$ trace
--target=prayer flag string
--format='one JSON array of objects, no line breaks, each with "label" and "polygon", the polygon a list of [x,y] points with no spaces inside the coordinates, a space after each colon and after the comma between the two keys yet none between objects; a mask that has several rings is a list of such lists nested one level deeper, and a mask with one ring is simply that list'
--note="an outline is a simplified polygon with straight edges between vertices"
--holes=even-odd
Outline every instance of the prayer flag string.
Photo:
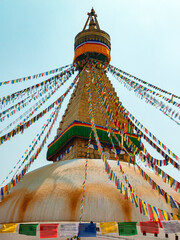
[{"label": "prayer flag string", "polygon": [[[174,220],[164,221],[163,217],[158,221],[140,221],[140,229],[137,228],[137,222],[119,222],[113,221],[115,222],[83,223],[78,222],[72,223],[68,223],[58,222],[54,224],[30,223],[2,223],[0,229],[0,234],[7,234],[7,233],[11,234],[13,239],[13,234],[18,234],[28,236],[34,236],[42,238],[55,238],[59,237],[66,240],[70,240],[75,239],[80,240],[79,236],[84,237],[91,237],[106,238],[106,235],[110,239],[118,239],[117,233],[120,236],[136,236],[138,240],[138,236],[142,236],[146,233],[151,234],[159,234],[159,228],[163,228],[164,234],[175,234],[176,237],[180,230],[180,221]],[[96,227],[98,223],[100,227],[100,230]],[[147,239],[152,237],[148,235]],[[110,236],[104,234],[110,234]],[[144,235],[143,238],[146,238]],[[158,235],[155,236],[158,237]]]},{"label": "prayer flag string", "polygon": [[66,75],[75,73],[74,72],[74,67],[71,67],[66,70],[62,71],[61,73],[57,74],[52,77],[37,84],[16,92],[12,94],[5,97],[0,98],[0,108],[2,109],[3,106],[9,104],[7,103],[12,103],[16,100],[23,97],[24,95],[28,94],[32,94],[33,91],[40,88],[46,89],[47,84],[52,83],[50,82],[55,81],[59,79],[59,78],[63,79],[62,78],[66,73]]},{"label": "prayer flag string", "polygon": [[[163,156],[167,159],[169,159],[169,161],[175,168],[179,169],[179,165],[167,155],[149,139],[146,135],[141,132],[131,120],[129,117],[129,116],[133,116],[122,106],[122,105],[116,97],[114,97],[110,100],[118,107],[118,111],[122,112],[124,116],[129,122],[130,119],[130,123],[132,127],[134,127],[137,132],[140,132],[140,135],[143,136],[150,145],[156,146],[155,149]],[[179,182],[174,179],[168,175],[166,174],[160,169],[159,170],[158,166],[152,166],[155,167],[156,173],[156,174],[160,175],[162,172],[162,177],[165,181],[166,176],[168,178],[168,182],[170,182],[170,186],[173,187],[174,185],[174,190],[176,191],[178,190],[180,186]],[[165,149],[167,149],[167,147],[154,137],[155,136],[151,134],[153,133],[148,132],[148,130],[143,127],[146,131],[144,132],[149,133],[150,136],[153,136],[153,139],[154,139]],[[108,106],[108,112],[112,117],[113,120],[114,118],[118,126],[119,123],[120,124],[115,118],[106,101],[105,99],[106,107],[107,108]],[[112,93],[111,95],[108,88],[107,90],[106,86],[103,90],[103,92],[107,92],[112,98]],[[173,153],[169,150],[168,152],[172,155]],[[137,123],[137,120],[134,122]],[[128,114],[125,113],[127,112]],[[139,121],[138,123],[140,124]],[[102,82],[101,84],[103,84]],[[124,112],[124,108],[125,110]],[[175,154],[174,155],[175,157]]]},{"label": "prayer flag string", "polygon": [[[176,99],[180,99],[180,97],[172,93],[162,89],[154,85],[149,83],[134,76],[128,73],[126,73],[126,72],[119,69],[111,65],[109,65],[110,69],[113,69],[115,72],[115,70],[125,75],[133,78],[137,81],[142,82],[144,84],[148,85],[148,86],[157,90],[163,93],[165,93],[172,96],[173,97],[178,98]],[[157,95],[157,96],[160,94],[153,92],[152,93]],[[170,99],[169,99],[166,101],[171,101],[169,100],[173,101]]]},{"label": "prayer flag string", "polygon": [[[90,82],[90,75],[87,79],[86,85],[86,89],[89,95],[88,99],[89,111],[90,118],[92,126],[92,129],[94,133],[95,139],[97,143],[99,153],[102,159],[105,164],[105,169],[109,175],[109,179],[114,182],[116,183],[114,184],[118,186],[118,184],[119,180],[116,175],[111,169],[103,152],[103,149],[100,142],[96,129],[96,127],[94,119],[94,115],[95,115],[92,104],[92,100]],[[128,188],[124,187],[122,183],[121,184],[122,187],[121,190],[124,196],[125,194],[125,199],[130,199],[136,206],[137,207],[139,206],[141,215],[142,213],[144,214],[150,218],[150,215],[148,215],[147,210],[147,206],[152,207],[152,209],[156,208],[140,199],[134,192],[128,191]],[[153,217],[156,221],[157,218],[157,215],[155,211],[152,211]],[[143,209],[145,211],[142,211],[142,207],[142,206],[146,206],[146,209]],[[129,195],[129,192],[133,193],[133,195]],[[164,210],[161,211],[165,212]],[[90,67],[91,69],[91,64]],[[136,201],[136,205],[135,203]]]},{"label": "prayer flag string", "polygon": [[[47,92],[49,92],[53,90],[54,84],[52,83],[53,84],[45,87],[47,88],[42,91],[42,89],[39,89],[41,90],[37,92],[37,91],[32,94],[30,98],[30,99],[27,100],[27,99],[21,101],[18,105],[16,104],[13,106],[9,108],[2,112],[2,114],[8,114],[6,115],[5,116],[0,118],[0,122],[4,121],[6,118],[7,116],[8,118],[12,116],[19,111],[20,111],[31,103],[32,100],[36,100]],[[8,113],[9,112],[11,113]]]},{"label": "prayer flag string", "polygon": [[[144,87],[133,81],[116,72],[112,71],[109,68],[109,70],[118,80],[121,84],[123,82],[125,87],[129,89],[130,90],[134,89],[134,91],[141,99],[145,99],[145,102],[148,103],[157,108],[165,115],[167,116],[177,124],[180,125],[180,123],[175,119],[179,119],[180,121],[180,113],[178,112],[177,112],[163,103],[163,102],[158,100],[147,93],[144,89]],[[173,105],[180,107],[180,104]],[[168,102],[171,103],[171,102],[172,101]]]},{"label": "prayer flag string", "polygon": [[[0,131],[0,134],[4,131],[8,130],[9,128],[24,117],[27,117],[20,123],[19,123],[17,127],[24,124],[45,102],[51,98],[51,97],[71,76],[71,72],[67,74],[69,75],[65,75],[63,79],[65,80],[63,82],[61,79],[55,84],[54,89],[52,85],[52,87],[50,87],[51,92],[49,91],[47,95],[37,102],[36,103],[36,104],[31,107],[24,113],[19,117],[7,126],[7,127]],[[47,92],[48,91],[45,91],[40,94],[35,96],[34,99],[34,100],[39,98],[41,96]],[[60,85],[59,83],[60,80]]]},{"label": "prayer flag string", "polygon": [[[179,169],[179,166],[177,162],[176,162],[171,158],[172,157],[176,159],[178,162],[179,160],[179,159],[177,155],[176,155],[169,149],[159,140],[136,119],[135,118],[122,104],[118,99],[117,97],[114,97],[114,99],[112,99],[112,101],[116,106],[117,104],[118,109],[129,122],[134,129],[139,132],[144,139],[159,152],[162,156],[166,158],[170,158],[170,162],[173,166]],[[161,149],[146,136],[147,133],[155,142],[163,148],[163,150]],[[145,130],[146,134],[143,133],[139,128],[140,127],[144,132]],[[170,157],[163,151],[165,150],[170,156],[172,156]],[[107,91],[108,93],[108,90]]]},{"label": "prayer flag string", "polygon": [[171,204],[169,205],[173,208],[175,208],[179,209],[179,202],[177,201],[163,189],[150,177],[149,176],[138,164],[136,164],[141,175],[144,179],[145,180],[152,186],[152,189],[157,190],[159,194],[161,194],[165,199],[166,203]]},{"label": "prayer flag string", "polygon": [[21,132],[22,134],[24,131],[24,130],[31,126],[31,125],[37,121],[53,108],[56,105],[58,105],[62,98],[62,96],[60,97],[50,105],[47,107],[41,112],[29,120],[24,123],[25,124],[19,125],[14,129],[1,137],[0,138],[0,145],[1,145],[8,140],[9,140],[13,137]]},{"label": "prayer flag string", "polygon": [[[142,170],[141,175],[145,177],[143,178],[150,183],[151,183],[152,186],[156,186],[157,187],[152,189],[156,189],[159,193],[160,194],[165,198],[166,202],[170,204],[172,208],[179,208],[179,203],[172,198],[172,196],[171,196],[166,192],[150,178],[149,177],[146,173],[146,176]],[[98,101],[101,101],[102,96],[102,92],[101,91],[103,90],[100,90],[100,86],[97,84],[95,84],[96,88],[95,88],[97,93]],[[111,126],[107,126],[107,129],[110,129],[110,131],[108,131],[108,135],[111,139],[113,145],[114,147],[113,141],[110,135],[112,135],[109,133],[113,133],[113,132],[110,127]],[[125,174],[124,178],[127,179],[127,183],[129,184],[128,180]],[[114,152],[115,154],[116,159],[117,157],[116,152],[116,148]],[[121,172],[122,170],[123,172],[124,175],[124,171],[123,171],[121,166],[120,165]],[[102,105],[101,103],[101,110],[103,111],[102,108],[103,103]],[[105,114],[103,113],[103,117],[105,118]],[[103,81],[99,81],[99,85],[101,82]],[[120,164],[118,160],[118,165]],[[169,201],[167,200],[168,198],[169,200]],[[138,167],[140,168],[139,165]],[[131,189],[132,191],[132,188]]]},{"label": "prayer flag string", "polygon": [[83,184],[83,193],[81,201],[80,212],[80,217],[79,222],[81,223],[82,221],[84,209],[85,192],[86,188],[87,174],[88,161],[89,155],[89,149],[91,141],[91,136],[92,130],[89,137],[89,138],[87,150],[87,157],[85,163],[85,173],[84,180],[82,186]]},{"label": "prayer flag string", "polygon": [[157,166],[150,162],[142,152],[140,152],[139,155],[139,157],[142,162],[146,162],[148,165],[148,167],[152,169],[157,176],[161,176],[161,177],[166,184],[167,181],[171,188],[173,188],[177,193],[177,191],[180,192],[180,183],[174,179]]},{"label": "prayer flag string", "polygon": [[[79,78],[79,74],[78,74],[73,81],[64,94],[56,101],[58,106],[56,111],[54,111],[47,125],[46,123],[42,128],[44,133],[45,129],[51,121],[51,119],[57,112],[56,116],[58,116],[57,115],[59,111],[58,109],[60,108],[62,103],[64,99],[73,87],[76,85]],[[31,149],[27,149],[23,155],[22,154],[22,159],[24,158],[23,162],[22,161],[21,166],[19,166],[17,171],[16,172],[21,168],[22,164],[28,159],[29,155],[34,149],[37,140],[40,140],[40,136],[39,135],[36,137],[38,138],[33,140],[29,148]],[[14,176],[9,184],[8,183],[5,187],[1,188],[1,196],[3,197],[5,193],[9,192],[7,191],[8,187],[11,188],[11,186],[15,183],[17,183],[13,181],[20,179],[18,177],[14,175]],[[9,175],[12,174],[13,170],[12,170],[6,178],[7,181]],[[53,126],[53,124],[52,123],[50,130],[50,132]],[[17,163],[17,165],[19,164],[21,160],[20,159]],[[26,172],[27,170],[28,169],[23,170]],[[5,180],[1,183],[3,184],[5,181]],[[49,135],[50,134],[47,134],[47,138]],[[43,150],[39,148],[40,149],[39,151]],[[57,117],[55,117],[56,120]],[[42,131],[41,134],[42,136]],[[38,152],[37,155],[39,154]],[[14,169],[16,168],[15,166]],[[31,158],[33,159],[33,157]],[[31,160],[33,161],[35,160]],[[29,168],[28,166],[27,168]],[[44,141],[45,143],[45,140]],[[26,166],[25,167],[26,169]]]},{"label": "prayer flag string", "polygon": [[1,82],[0,81],[0,86],[4,85],[13,84],[29,80],[36,79],[41,77],[48,76],[48,75],[56,73],[61,71],[65,68],[70,67],[72,67],[72,64],[71,64],[61,67],[51,70],[37,74],[25,77],[19,78],[12,80]]}]

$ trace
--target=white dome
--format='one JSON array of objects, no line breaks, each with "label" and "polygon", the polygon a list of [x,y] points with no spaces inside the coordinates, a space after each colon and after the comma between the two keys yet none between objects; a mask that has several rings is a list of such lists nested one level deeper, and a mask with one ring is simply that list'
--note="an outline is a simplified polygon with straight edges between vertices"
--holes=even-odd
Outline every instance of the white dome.
[{"label": "white dome", "polygon": [[[20,183],[13,188],[11,193],[0,203],[0,222],[3,223],[13,222],[60,221],[79,221],[81,200],[83,191],[82,184],[84,180],[84,171],[85,159],[76,159],[57,162],[38,169],[27,174]],[[147,218],[139,213],[139,208],[137,208],[129,200],[125,200],[124,197],[115,186],[108,178],[108,176],[104,169],[104,164],[102,160],[98,159],[92,159],[88,161],[88,166],[86,187],[84,209],[83,221],[92,221],[96,222],[109,221],[134,221],[147,220]],[[172,212],[171,207],[167,204],[162,196],[158,194],[158,192],[152,189],[151,185],[143,179],[138,170],[124,162],[121,162],[123,168],[132,186],[139,197],[145,201],[161,209]],[[153,179],[178,201],[179,195],[169,188],[167,184],[163,183],[160,178],[149,173]],[[109,163],[112,168],[121,179],[123,179],[116,162],[111,160]]]}]

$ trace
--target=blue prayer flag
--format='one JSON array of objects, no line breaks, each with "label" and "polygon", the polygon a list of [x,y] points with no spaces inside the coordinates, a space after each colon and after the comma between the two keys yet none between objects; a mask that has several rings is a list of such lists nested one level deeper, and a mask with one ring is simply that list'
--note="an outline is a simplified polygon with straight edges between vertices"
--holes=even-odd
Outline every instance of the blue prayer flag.
[{"label": "blue prayer flag", "polygon": [[96,224],[94,223],[80,223],[79,226],[79,230],[78,237],[96,237]]}]

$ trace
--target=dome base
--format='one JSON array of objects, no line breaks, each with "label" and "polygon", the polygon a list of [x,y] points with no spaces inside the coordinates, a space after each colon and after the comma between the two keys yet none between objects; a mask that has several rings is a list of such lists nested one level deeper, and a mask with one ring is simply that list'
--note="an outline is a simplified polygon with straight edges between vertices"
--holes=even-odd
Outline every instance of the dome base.
[{"label": "dome base", "polygon": [[[85,159],[75,159],[62,162],[57,162],[46,166],[29,173],[24,177],[23,181],[16,185],[11,192],[0,204],[0,223],[26,222],[60,221],[79,221],[81,201],[83,192],[82,184],[84,180],[84,173]],[[149,220],[146,216],[141,215],[138,208],[129,200],[125,200],[124,197],[111,181],[108,178],[108,176],[104,169],[104,164],[102,160],[92,159],[88,161],[86,188],[84,206],[83,222],[109,222],[114,221],[118,222],[125,221],[140,221]],[[145,201],[168,212],[173,212],[169,205],[165,202],[164,198],[158,194],[158,192],[153,190],[149,184],[143,179],[138,170],[124,162],[121,162],[122,166],[131,182],[132,187],[134,188],[139,197],[140,197]],[[122,182],[122,176],[116,163],[116,161],[111,160],[110,165]]]}]

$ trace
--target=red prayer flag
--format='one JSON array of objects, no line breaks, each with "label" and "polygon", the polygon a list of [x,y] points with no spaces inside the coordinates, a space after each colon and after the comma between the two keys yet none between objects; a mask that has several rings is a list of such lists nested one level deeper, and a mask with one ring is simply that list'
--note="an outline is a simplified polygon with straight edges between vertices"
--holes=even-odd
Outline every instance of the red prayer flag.
[{"label": "red prayer flag", "polygon": [[40,238],[57,238],[57,232],[58,224],[40,224]]},{"label": "red prayer flag", "polygon": [[141,215],[142,213],[142,207],[140,197],[139,199],[139,208]]},{"label": "red prayer flag", "polygon": [[162,213],[160,209],[158,207],[157,210],[159,215],[159,219],[162,221],[164,221],[164,218]]},{"label": "red prayer flag", "polygon": [[162,228],[163,228],[161,220],[158,218],[159,227]]},{"label": "red prayer flag", "polygon": [[159,233],[158,222],[150,221],[146,221],[148,222],[140,222],[140,226],[142,234],[143,233],[148,233],[157,234]]},{"label": "red prayer flag", "polygon": [[153,220],[154,218],[154,216],[151,208],[149,204],[147,202],[147,204],[149,215],[150,220]]}]

